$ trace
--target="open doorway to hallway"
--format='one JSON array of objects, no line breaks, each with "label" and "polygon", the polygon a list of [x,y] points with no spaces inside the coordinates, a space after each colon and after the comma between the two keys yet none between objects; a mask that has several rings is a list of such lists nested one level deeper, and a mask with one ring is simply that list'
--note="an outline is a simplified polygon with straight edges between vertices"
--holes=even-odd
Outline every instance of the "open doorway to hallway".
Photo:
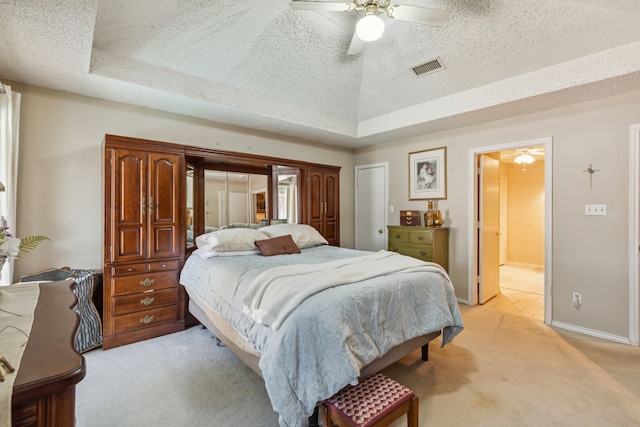
[{"label": "open doorway to hallway", "polygon": [[[493,292],[494,296],[489,299],[484,295],[484,304],[489,307],[539,320],[544,322],[544,261],[545,240],[544,236],[545,200],[545,165],[544,146],[532,146],[482,154],[499,161],[499,206],[485,207],[492,209],[499,209],[499,253],[497,266],[484,266],[485,270],[497,268],[499,284]],[[484,257],[480,253],[480,258],[495,259],[495,257]],[[487,246],[479,245],[479,252]],[[481,188],[479,192],[481,199],[484,193]]]}]

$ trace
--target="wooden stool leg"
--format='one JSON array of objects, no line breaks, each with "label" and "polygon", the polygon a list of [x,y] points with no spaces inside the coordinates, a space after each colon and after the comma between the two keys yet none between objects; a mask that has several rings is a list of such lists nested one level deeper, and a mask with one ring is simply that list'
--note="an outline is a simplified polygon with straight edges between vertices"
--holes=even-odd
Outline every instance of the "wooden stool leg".
[{"label": "wooden stool leg", "polygon": [[322,426],[325,427],[333,427],[333,422],[329,414],[329,409],[324,403],[320,405],[320,406],[322,422]]},{"label": "wooden stool leg", "polygon": [[418,427],[419,417],[419,399],[416,395],[410,402],[410,406],[409,410],[407,414],[408,427]]}]

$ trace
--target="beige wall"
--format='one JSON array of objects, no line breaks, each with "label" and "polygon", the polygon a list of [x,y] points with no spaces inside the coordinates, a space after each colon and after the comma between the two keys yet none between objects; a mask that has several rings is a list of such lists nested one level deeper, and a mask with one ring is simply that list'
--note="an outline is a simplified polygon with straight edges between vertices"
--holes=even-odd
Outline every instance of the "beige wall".
[{"label": "beige wall", "polygon": [[[9,83],[22,94],[17,235],[45,234],[53,239],[16,262],[16,276],[50,267],[99,268],[101,264],[103,223],[102,202],[102,140],[106,133],[337,165],[341,166],[341,240],[343,246],[354,247],[354,166],[383,162],[389,163],[389,203],[397,208],[389,216],[389,224],[398,224],[400,209],[426,210],[426,201],[408,201],[408,152],[447,146],[448,198],[438,202],[438,208],[444,213],[445,225],[451,227],[449,265],[457,296],[464,301],[467,297],[468,274],[469,150],[474,148],[546,137],[553,137],[553,318],[557,321],[621,337],[628,337],[628,173],[629,125],[640,122],[640,92],[456,130],[402,140],[358,150],[355,157],[351,152],[229,126],[217,125],[201,120],[19,84]],[[585,217],[583,205],[588,203],[607,203],[608,215],[604,217]],[[583,304],[580,310],[574,310],[571,297],[573,290],[582,293]],[[589,189],[588,174],[582,173],[591,164],[600,171],[593,176],[593,189]]]},{"label": "beige wall", "polygon": [[[389,213],[389,224],[399,224],[399,209],[426,210],[426,202],[407,200],[408,152],[447,146],[448,198],[437,205],[446,215],[445,225],[451,227],[449,262],[449,271],[458,297],[466,301],[468,289],[468,217],[470,198],[470,185],[469,149],[510,143],[552,136],[553,246],[553,320],[619,337],[629,337],[628,226],[629,126],[640,122],[640,92],[629,94],[446,132],[407,139],[356,150],[356,165],[389,162],[389,203],[395,206],[395,213]],[[590,203],[607,204],[608,216],[584,216],[584,205]],[[572,304],[572,291],[581,292],[583,301],[581,309],[577,311]],[[593,175],[593,188],[589,189],[588,174],[583,172],[591,164],[600,171]]]},{"label": "beige wall", "polygon": [[526,166],[523,172],[521,165],[512,163],[503,168],[507,181],[507,263],[539,267],[544,265],[544,171],[544,161],[537,161]]},{"label": "beige wall", "polygon": [[103,224],[102,144],[105,133],[263,155],[341,166],[340,180],[341,202],[341,243],[347,247],[353,247],[354,230],[354,167],[352,151],[323,146],[235,127],[220,125],[197,119],[20,84],[5,82],[22,95],[19,171],[18,181],[17,236],[44,234],[52,240],[42,243],[34,252],[25,255],[15,263],[14,280],[18,280],[21,275],[52,267],[101,268]]}]

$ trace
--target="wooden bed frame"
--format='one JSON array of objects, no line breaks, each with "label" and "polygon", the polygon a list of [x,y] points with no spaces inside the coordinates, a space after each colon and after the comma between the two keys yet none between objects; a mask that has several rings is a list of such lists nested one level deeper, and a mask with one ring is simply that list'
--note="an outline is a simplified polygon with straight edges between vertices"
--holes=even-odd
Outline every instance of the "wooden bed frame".
[{"label": "wooden bed frame", "polygon": [[[259,364],[259,353],[250,351],[251,345],[238,334],[233,337],[223,332],[223,330],[235,330],[222,316],[213,311],[206,311],[197,304],[196,300],[189,298],[188,308],[191,313],[202,325],[208,329],[246,364],[253,370],[262,377],[262,373]],[[429,342],[438,337],[442,331],[436,331],[429,334],[417,337],[403,343],[393,348],[384,355],[361,368],[359,379],[363,379],[376,373],[417,349],[421,347],[421,357],[423,361],[428,361],[428,348]],[[318,407],[309,420],[309,426],[314,427],[318,425]]]}]

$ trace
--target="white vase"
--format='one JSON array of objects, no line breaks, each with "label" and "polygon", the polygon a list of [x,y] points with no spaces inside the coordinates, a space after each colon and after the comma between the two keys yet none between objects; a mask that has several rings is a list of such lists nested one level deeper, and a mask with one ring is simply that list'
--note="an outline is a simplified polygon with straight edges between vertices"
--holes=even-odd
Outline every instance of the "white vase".
[{"label": "white vase", "polygon": [[0,256],[0,281],[2,277],[2,272],[4,265],[7,260],[8,257],[6,256]]}]

